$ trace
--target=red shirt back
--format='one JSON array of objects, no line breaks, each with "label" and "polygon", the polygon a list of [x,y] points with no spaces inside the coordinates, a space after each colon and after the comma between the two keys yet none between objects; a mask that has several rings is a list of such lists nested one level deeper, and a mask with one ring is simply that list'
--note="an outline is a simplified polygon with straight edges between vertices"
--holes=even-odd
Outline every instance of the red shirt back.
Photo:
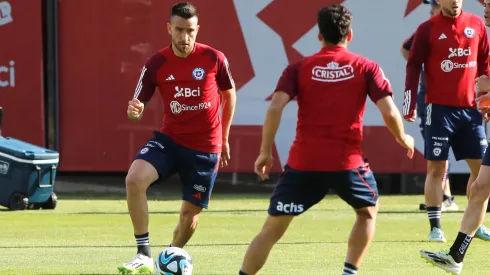
[{"label": "red shirt back", "polygon": [[175,55],[170,46],[163,49],[147,60],[140,77],[134,97],[143,102],[149,102],[157,86],[161,94],[164,113],[162,126],[160,130],[178,144],[199,151],[213,153],[221,152],[222,133],[221,122],[219,113],[221,97],[219,92],[234,88],[234,84],[226,57],[219,51],[207,45],[196,43],[193,52],[185,58],[181,58]]},{"label": "red shirt back", "polygon": [[433,103],[446,106],[461,107],[475,107],[475,78],[482,75],[489,75],[488,61],[489,49],[488,35],[483,20],[479,17],[470,13],[463,12],[456,18],[444,16],[440,14],[433,17],[419,26],[416,32],[408,59],[406,71],[406,85],[403,109],[403,116],[412,117],[415,107],[420,71],[424,64],[424,76],[426,87],[426,103]]},{"label": "red shirt back", "polygon": [[295,139],[291,148],[287,164],[294,169],[312,171],[337,171],[358,168],[364,164],[361,147],[363,136],[363,118],[367,95],[374,103],[385,96],[391,96],[392,92],[389,82],[377,64],[359,55],[352,53],[343,47],[329,45],[316,54],[308,57],[297,63],[288,66],[284,71],[275,91],[284,91],[292,98],[297,95],[298,108],[298,119]]}]

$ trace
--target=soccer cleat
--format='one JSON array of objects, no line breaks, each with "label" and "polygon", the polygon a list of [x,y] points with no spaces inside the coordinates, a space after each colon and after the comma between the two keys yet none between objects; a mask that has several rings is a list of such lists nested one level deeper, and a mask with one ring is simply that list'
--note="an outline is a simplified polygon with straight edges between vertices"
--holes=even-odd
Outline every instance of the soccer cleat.
[{"label": "soccer cleat", "polygon": [[458,211],[459,209],[458,205],[454,202],[454,197],[451,198],[443,201],[443,202],[441,206],[441,212],[445,212]]},{"label": "soccer cleat", "polygon": [[434,227],[430,233],[429,236],[429,241],[438,242],[446,242],[446,240],[443,233],[441,229],[439,228]]},{"label": "soccer cleat", "polygon": [[456,263],[451,255],[449,255],[443,252],[431,252],[423,250],[419,250],[420,254],[422,258],[426,260],[429,263],[444,270],[453,274],[460,274],[462,270],[463,265],[462,261],[461,263]]},{"label": "soccer cleat", "polygon": [[129,263],[122,264],[118,266],[118,271],[123,274],[152,274],[154,271],[154,264],[153,259],[142,254],[138,253]]},{"label": "soccer cleat", "polygon": [[478,229],[476,232],[474,237],[486,241],[490,241],[490,230],[487,228],[482,224]]}]

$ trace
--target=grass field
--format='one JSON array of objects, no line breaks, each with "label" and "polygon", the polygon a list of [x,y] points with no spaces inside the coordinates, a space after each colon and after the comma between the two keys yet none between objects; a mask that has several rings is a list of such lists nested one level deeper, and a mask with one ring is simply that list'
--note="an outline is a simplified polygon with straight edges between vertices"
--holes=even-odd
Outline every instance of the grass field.
[{"label": "grass field", "polygon": [[[0,274],[117,274],[117,265],[132,258],[135,253],[134,239],[124,197],[90,197],[59,195],[60,201],[56,210],[33,210],[17,212],[0,210]],[[443,249],[449,247],[458,232],[462,212],[443,214],[442,224],[449,244],[436,244],[427,242],[429,229],[426,212],[417,211],[418,203],[423,200],[423,196],[381,196],[376,237],[358,274],[445,274],[424,262],[418,257],[418,249]],[[325,200],[294,220],[289,230],[273,250],[266,265],[260,274],[341,274],[348,236],[353,222],[354,215],[347,205],[335,196],[328,196]],[[215,194],[209,209],[203,213],[197,231],[186,249],[194,259],[194,274],[237,274],[247,245],[259,230],[265,218],[269,195],[234,195]],[[180,202],[177,195],[162,199],[150,198],[150,239],[153,255],[170,243],[173,229],[178,217]],[[472,244],[464,266],[463,274],[490,274],[490,244],[477,239]],[[466,205],[466,199],[458,196],[456,200],[462,210]]]}]

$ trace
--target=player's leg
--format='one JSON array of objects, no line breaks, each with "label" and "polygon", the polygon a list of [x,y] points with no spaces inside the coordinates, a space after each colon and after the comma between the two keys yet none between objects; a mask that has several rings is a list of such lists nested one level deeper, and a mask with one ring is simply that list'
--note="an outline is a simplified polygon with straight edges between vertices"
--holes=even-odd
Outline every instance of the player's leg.
[{"label": "player's leg", "polygon": [[376,182],[374,176],[367,163],[363,166],[352,170],[342,172],[338,177],[337,181],[333,184],[338,195],[352,207],[356,213],[356,220],[352,229],[348,242],[348,248],[345,260],[343,274],[356,274],[374,236],[377,212],[378,191]]},{"label": "player's leg", "polygon": [[296,170],[286,166],[284,171],[280,176],[277,184],[271,197],[268,212],[269,214],[259,234],[253,240],[246,251],[240,272],[241,275],[255,275],[262,267],[265,263],[270,252],[273,247],[280,239],[286,231],[294,216],[298,216],[317,203],[324,197],[328,190],[327,182],[318,176],[320,172],[305,172]]},{"label": "player's leg", "polygon": [[488,200],[490,193],[490,153],[485,155],[483,162],[476,180],[471,186],[468,205],[463,216],[459,233],[456,239],[450,249],[449,253],[443,252],[433,252],[422,250],[420,252],[423,258],[434,265],[448,271],[456,274],[460,274],[462,269],[464,257],[472,240],[472,238],[478,230],[483,221],[486,211]]},{"label": "player's leg", "polygon": [[443,188],[444,192],[443,197],[443,203],[441,207],[441,211],[443,212],[448,211],[458,211],[459,209],[458,205],[455,202],[455,200],[451,193],[450,182],[449,176],[450,174],[450,166],[451,166],[449,161],[448,159],[446,166],[445,180],[444,181]]},{"label": "player's leg", "polygon": [[443,182],[445,175],[450,146],[450,140],[452,133],[452,129],[446,117],[450,114],[447,108],[443,106],[432,104],[427,104],[427,113],[425,129],[425,141],[424,154],[427,161],[427,172],[424,190],[425,199],[427,204],[427,210],[430,226],[429,241],[445,242],[446,240],[442,231],[440,222],[441,216],[441,209],[443,198]]},{"label": "player's leg", "polygon": [[[470,169],[470,175],[467,187],[467,197],[471,197],[472,185],[478,176],[483,157],[487,146],[487,142],[483,125],[483,120],[481,114],[475,109],[466,108],[460,111],[461,115],[460,116],[464,122],[461,127],[461,129],[455,136],[453,150],[456,160],[465,159]],[[488,229],[482,224],[478,229],[474,237],[487,241],[490,241],[490,230]]]},{"label": "player's leg", "polygon": [[179,217],[179,221],[176,226],[171,246],[184,247],[191,238],[194,233],[197,226],[200,214],[203,208],[207,208],[218,171],[219,161],[219,155],[215,153],[206,153],[193,150],[182,146],[176,145],[178,149],[177,169],[181,179],[183,192],[181,209]]},{"label": "player's leg", "polygon": [[171,156],[170,147],[160,138],[159,134],[155,133],[155,137],[147,142],[147,143],[139,152],[135,158],[128,172],[126,179],[127,204],[133,227],[137,246],[137,255],[129,262],[118,266],[118,270],[124,274],[153,272],[153,261],[151,255],[149,233],[148,228],[149,220],[147,198],[146,193],[149,186],[159,178],[166,178],[172,173],[173,163]]},{"label": "player's leg", "polygon": [[[419,118],[419,127],[423,140],[425,140],[425,132],[426,116],[425,112],[426,108],[425,99],[425,85],[422,83],[420,83],[419,90],[419,92],[417,96],[417,115]],[[423,211],[427,211],[427,206],[425,202],[419,204],[419,210]]]}]

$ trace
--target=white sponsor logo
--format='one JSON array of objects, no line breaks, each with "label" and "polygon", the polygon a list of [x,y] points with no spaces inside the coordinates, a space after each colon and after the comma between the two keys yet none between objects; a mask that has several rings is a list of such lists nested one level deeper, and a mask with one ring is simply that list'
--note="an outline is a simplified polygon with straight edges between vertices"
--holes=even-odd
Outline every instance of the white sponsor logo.
[{"label": "white sponsor logo", "polygon": [[438,142],[434,142],[433,146],[437,146],[442,147],[443,145],[443,143]]},{"label": "white sponsor logo", "polygon": [[[154,141],[149,141],[149,143],[156,144],[160,149],[164,149],[164,146],[158,142]],[[151,147],[153,147],[152,145]]]},{"label": "white sponsor logo", "polygon": [[11,6],[9,2],[5,1],[4,2],[0,2],[0,26],[5,25],[12,22],[13,20],[12,16],[11,15]]},{"label": "white sponsor logo", "polygon": [[0,66],[0,87],[15,87],[15,66],[14,68],[15,63],[14,61],[10,61],[9,63],[10,67],[4,66]]},{"label": "white sponsor logo", "polygon": [[178,114],[184,111],[194,111],[207,109],[211,107],[211,102],[202,102],[196,105],[192,105],[180,104],[180,103],[176,101],[171,101],[170,104],[171,112],[174,114]]},{"label": "white sponsor logo", "polygon": [[469,47],[465,49],[463,48],[449,48],[450,53],[448,57],[449,58],[456,57],[471,56],[471,48]]},{"label": "white sponsor logo", "polygon": [[206,191],[206,187],[203,187],[205,186],[195,184],[193,187],[194,189],[200,192],[204,192]]},{"label": "white sponsor logo", "polygon": [[285,204],[279,201],[276,207],[277,211],[287,213],[300,213],[304,211],[304,207],[303,204],[295,204],[292,202],[289,204]]},{"label": "white sponsor logo", "polygon": [[194,78],[194,79],[198,80],[202,80],[204,78],[205,74],[205,73],[204,69],[200,68],[195,68],[192,73],[192,74]]},{"label": "white sponsor logo", "polygon": [[468,27],[466,27],[464,31],[465,36],[468,38],[473,38],[475,33],[475,32],[472,28]]},{"label": "white sponsor logo", "polygon": [[438,140],[447,141],[450,139],[447,137],[437,137],[433,136],[432,139],[434,140]]},{"label": "white sponsor logo", "polygon": [[354,77],[354,68],[350,65],[338,66],[340,64],[332,61],[325,67],[319,66],[315,66],[312,70],[312,79],[323,82],[337,82],[346,80]]},{"label": "white sponsor logo", "polygon": [[449,72],[453,70],[454,69],[463,69],[476,67],[476,61],[471,61],[467,63],[459,63],[453,62],[449,60],[443,60],[441,64],[441,69],[445,72]]},{"label": "white sponsor logo", "polygon": [[480,145],[484,146],[488,144],[488,143],[486,139],[482,139],[480,142]]},{"label": "white sponsor logo", "polygon": [[141,148],[140,154],[145,154],[150,150],[146,147],[142,149]]},{"label": "white sponsor logo", "polygon": [[8,172],[9,168],[9,164],[8,162],[0,161],[0,174],[6,175]]},{"label": "white sponsor logo", "polygon": [[177,86],[175,88],[176,93],[174,96],[174,98],[183,97],[198,97],[201,95],[200,91],[200,87],[196,88],[198,89],[185,88],[181,88]]}]

